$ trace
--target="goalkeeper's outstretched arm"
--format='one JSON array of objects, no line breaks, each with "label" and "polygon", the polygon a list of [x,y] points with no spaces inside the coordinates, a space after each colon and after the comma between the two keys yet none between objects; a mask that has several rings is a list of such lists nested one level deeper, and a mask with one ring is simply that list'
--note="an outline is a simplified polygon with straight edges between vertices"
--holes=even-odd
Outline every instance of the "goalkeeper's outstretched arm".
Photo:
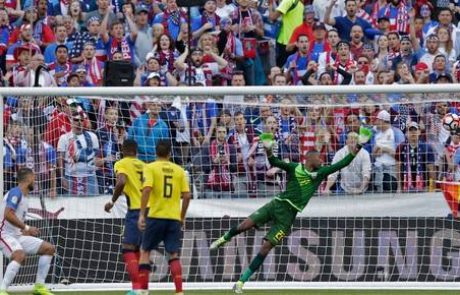
[{"label": "goalkeeper's outstretched arm", "polygon": [[326,177],[331,174],[349,165],[362,148],[364,144],[365,144],[370,140],[371,132],[369,129],[361,127],[360,130],[360,134],[358,140],[358,142],[352,150],[350,150],[348,155],[344,158],[338,162],[332,165],[322,167],[319,172],[323,177]]},{"label": "goalkeeper's outstretched arm", "polygon": [[265,148],[268,159],[269,162],[271,166],[276,167],[288,172],[294,170],[298,163],[288,163],[284,161],[281,160],[273,155],[272,149],[273,145],[273,141],[271,142],[264,142],[264,148]]}]

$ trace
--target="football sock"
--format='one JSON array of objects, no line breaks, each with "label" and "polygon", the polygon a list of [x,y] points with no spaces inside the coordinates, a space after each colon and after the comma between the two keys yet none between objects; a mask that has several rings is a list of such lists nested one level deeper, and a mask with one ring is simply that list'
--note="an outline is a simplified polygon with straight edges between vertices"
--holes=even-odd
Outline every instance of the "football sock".
[{"label": "football sock", "polygon": [[47,255],[41,255],[38,262],[38,268],[36,278],[36,283],[43,284],[44,284],[46,278],[48,274],[53,256]]},{"label": "football sock", "polygon": [[134,290],[141,289],[138,278],[139,272],[139,252],[137,252],[130,250],[123,250],[123,256],[127,271],[130,279],[132,283],[132,289]]},{"label": "football sock", "polygon": [[236,227],[232,227],[229,231],[224,234],[224,238],[226,241],[230,241],[233,237],[239,234],[241,232],[237,229],[239,228],[235,226]]},{"label": "football sock", "polygon": [[176,290],[176,293],[182,292],[183,291],[182,286],[182,273],[180,260],[177,258],[169,261],[170,270],[172,278],[174,282]]},{"label": "football sock", "polygon": [[241,276],[239,280],[239,281],[246,282],[247,282],[254,272],[257,271],[264,261],[266,257],[266,255],[262,255],[259,253],[252,261],[249,266],[246,270]]},{"label": "football sock", "polygon": [[0,290],[6,290],[14,279],[19,270],[21,266],[22,265],[13,260],[8,265],[5,272],[2,282],[0,286]]},{"label": "football sock", "polygon": [[144,290],[148,290],[149,276],[151,270],[151,266],[148,264],[141,264],[139,265],[138,280],[140,288],[140,289]]}]

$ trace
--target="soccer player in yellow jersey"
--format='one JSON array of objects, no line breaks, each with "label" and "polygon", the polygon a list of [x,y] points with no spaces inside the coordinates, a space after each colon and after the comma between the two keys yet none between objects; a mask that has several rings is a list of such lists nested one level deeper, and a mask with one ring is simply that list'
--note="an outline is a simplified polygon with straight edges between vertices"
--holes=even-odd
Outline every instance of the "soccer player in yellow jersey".
[{"label": "soccer player in yellow jersey", "polygon": [[[138,223],[139,229],[144,231],[142,240],[139,270],[139,278],[144,290],[148,290],[148,278],[151,270],[150,261],[150,251],[156,248],[162,240],[164,243],[165,249],[169,256],[169,264],[172,277],[176,288],[176,295],[183,294],[182,287],[182,279],[181,266],[178,254],[181,246],[182,232],[181,226],[184,222],[186,213],[190,202],[190,193],[188,179],[187,175],[184,169],[170,161],[171,145],[168,141],[159,141],[156,147],[157,160],[150,164],[146,165],[144,172],[144,181],[140,213]],[[147,202],[150,206],[147,218],[146,216]]]},{"label": "soccer player in yellow jersey", "polygon": [[109,212],[123,192],[126,197],[128,208],[125,221],[123,244],[123,255],[125,263],[132,285],[132,290],[127,294],[138,294],[135,292],[142,290],[138,279],[139,261],[139,249],[141,242],[142,232],[137,228],[137,223],[139,215],[141,202],[141,193],[143,182],[143,172],[145,163],[137,158],[137,143],[133,140],[125,140],[122,147],[123,159],[115,163],[114,169],[116,174],[116,183],[111,202],[105,203],[105,211]]}]

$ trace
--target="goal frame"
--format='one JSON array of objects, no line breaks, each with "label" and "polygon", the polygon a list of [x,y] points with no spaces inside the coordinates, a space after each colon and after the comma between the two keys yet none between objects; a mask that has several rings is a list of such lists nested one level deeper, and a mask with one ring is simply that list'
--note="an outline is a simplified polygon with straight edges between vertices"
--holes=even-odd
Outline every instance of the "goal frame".
[{"label": "goal frame", "polygon": [[[144,87],[122,87],[72,88],[0,88],[0,109],[4,112],[3,96],[68,96],[123,97],[140,95],[145,96],[185,96],[204,95],[208,96],[237,95],[321,95],[334,94],[338,95],[355,94],[428,93],[460,93],[460,84],[432,84],[416,85],[365,85],[357,87],[352,85],[331,87],[327,86],[255,86],[233,87],[160,87],[156,88]],[[396,289],[419,290],[460,290],[460,282],[291,282],[287,284],[283,282],[248,282],[247,289],[268,289],[272,290],[281,289],[377,289],[392,290]],[[76,284],[68,285],[58,284],[52,285],[52,289],[59,291],[91,291],[124,290],[129,289],[130,284],[126,283],[106,284],[90,284]],[[184,283],[184,288],[192,290],[199,290],[226,289],[231,288],[231,283],[211,282],[213,283]],[[150,283],[150,290],[171,290],[173,286],[169,283]],[[31,291],[31,286],[13,286],[12,291]],[[0,187],[0,194],[4,195],[4,177],[2,172]],[[0,120],[0,133],[3,139],[3,120]],[[3,255],[0,255],[0,265],[3,265]],[[0,278],[3,278],[3,268],[0,268]],[[0,151],[3,155],[3,145],[0,145]],[[454,98],[450,101],[458,101],[460,98]],[[3,156],[0,160],[3,168]]]}]

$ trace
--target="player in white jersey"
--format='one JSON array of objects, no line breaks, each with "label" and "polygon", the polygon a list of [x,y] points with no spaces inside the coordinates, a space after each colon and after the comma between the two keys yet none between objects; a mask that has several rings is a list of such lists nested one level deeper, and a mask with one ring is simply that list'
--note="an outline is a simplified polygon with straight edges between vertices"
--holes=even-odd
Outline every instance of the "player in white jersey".
[{"label": "player in white jersey", "polygon": [[28,208],[28,198],[29,192],[33,190],[35,178],[34,172],[28,168],[21,168],[17,173],[18,186],[11,189],[4,197],[0,205],[0,249],[3,253],[10,261],[5,271],[3,280],[0,285],[0,295],[7,295],[6,290],[14,279],[24,261],[27,255],[40,255],[35,283],[33,290],[33,295],[53,295],[44,284],[55,250],[53,245],[36,237],[39,233],[39,229],[25,224],[25,219]]}]

